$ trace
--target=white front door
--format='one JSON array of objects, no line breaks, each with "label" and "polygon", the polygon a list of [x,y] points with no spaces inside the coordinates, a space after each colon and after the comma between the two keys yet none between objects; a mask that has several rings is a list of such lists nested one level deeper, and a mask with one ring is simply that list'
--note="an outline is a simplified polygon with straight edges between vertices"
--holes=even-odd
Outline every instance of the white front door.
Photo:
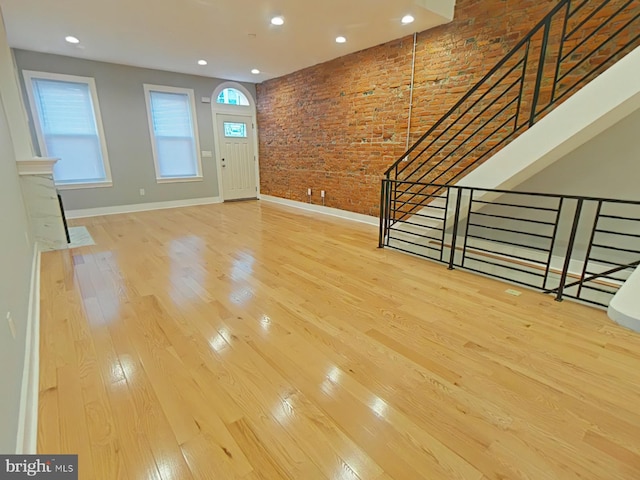
[{"label": "white front door", "polygon": [[247,116],[216,114],[219,143],[220,158],[222,175],[222,196],[225,201],[231,200],[257,198],[256,167],[256,162],[253,145],[252,118]]}]

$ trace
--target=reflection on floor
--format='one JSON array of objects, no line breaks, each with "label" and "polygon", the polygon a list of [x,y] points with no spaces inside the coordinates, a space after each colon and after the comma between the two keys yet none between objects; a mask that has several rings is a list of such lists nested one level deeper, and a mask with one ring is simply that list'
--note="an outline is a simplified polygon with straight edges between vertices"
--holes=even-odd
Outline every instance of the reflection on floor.
[{"label": "reflection on floor", "polygon": [[85,226],[73,226],[68,228],[69,232],[70,242],[68,245],[68,248],[72,248],[95,245],[95,243],[91,235]]}]

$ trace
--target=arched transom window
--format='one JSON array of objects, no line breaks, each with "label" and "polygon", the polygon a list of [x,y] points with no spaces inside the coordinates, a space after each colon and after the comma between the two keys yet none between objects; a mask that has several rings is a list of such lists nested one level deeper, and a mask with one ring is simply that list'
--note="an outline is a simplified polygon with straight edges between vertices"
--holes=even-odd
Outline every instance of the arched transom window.
[{"label": "arched transom window", "polygon": [[234,88],[226,88],[220,92],[217,99],[217,103],[230,105],[249,106],[250,104],[245,94],[238,90]]}]

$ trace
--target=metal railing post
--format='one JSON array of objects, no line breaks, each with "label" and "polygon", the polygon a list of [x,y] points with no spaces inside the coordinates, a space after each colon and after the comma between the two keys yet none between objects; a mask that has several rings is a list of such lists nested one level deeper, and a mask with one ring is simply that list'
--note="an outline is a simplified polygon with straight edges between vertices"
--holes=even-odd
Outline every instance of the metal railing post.
[{"label": "metal railing post", "polygon": [[581,276],[576,297],[580,298],[582,291],[583,284],[585,283],[585,279],[590,261],[591,252],[592,250],[595,237],[597,230],[603,203],[603,200],[599,200],[597,204],[596,211],[594,219],[593,227],[591,233],[583,267],[583,270]]},{"label": "metal railing post", "polygon": [[545,61],[551,25],[551,17],[547,17],[544,28],[542,43],[537,75],[535,84],[529,123],[530,127],[534,125],[535,121],[537,104],[539,99],[540,92],[545,65]]},{"label": "metal railing post", "polygon": [[451,188],[457,188],[458,190],[456,202],[456,206],[452,236],[450,257],[449,262],[448,269],[453,270],[454,268],[455,252],[458,227],[460,213],[460,209],[462,196],[462,188],[458,187],[448,187]]},{"label": "metal railing post", "polygon": [[381,182],[380,207],[380,214],[379,219],[380,223],[379,228],[379,243],[378,248],[383,248],[384,244],[384,238],[386,233],[384,228],[386,220],[386,214],[385,216],[386,208],[386,195],[387,181],[383,178]]},{"label": "metal railing post", "polygon": [[556,301],[562,301],[562,298],[565,286],[574,246],[584,200],[582,198],[577,200],[577,204],[569,240],[567,247],[564,264],[556,296]]}]

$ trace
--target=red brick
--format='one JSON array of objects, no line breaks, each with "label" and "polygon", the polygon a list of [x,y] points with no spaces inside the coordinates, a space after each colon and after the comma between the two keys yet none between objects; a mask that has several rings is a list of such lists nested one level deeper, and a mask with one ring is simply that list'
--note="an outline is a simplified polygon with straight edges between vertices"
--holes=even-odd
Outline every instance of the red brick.
[{"label": "red brick", "polygon": [[[326,205],[370,215],[378,215],[380,181],[384,172],[406,150],[413,36],[400,39],[265,82],[257,86],[261,187],[263,193],[307,202],[307,187],[314,190],[313,203],[321,203],[320,190],[326,190]],[[437,121],[556,5],[557,0],[458,0],[455,20],[451,23],[419,34],[417,43],[413,114],[411,120],[410,143],[414,142]],[[640,11],[640,0],[636,0],[621,15],[577,49],[567,68],[595,49],[614,31]],[[618,46],[630,41],[634,34],[632,28],[616,37],[562,82],[566,88],[618,50]],[[498,130],[487,142],[454,167],[454,173],[464,169],[468,164],[494,147],[501,148],[513,139],[501,142],[510,132],[508,128],[497,129],[513,111],[507,110],[486,127]],[[555,61],[550,57],[557,54],[561,22],[553,25],[540,99],[542,103],[550,100]],[[565,52],[577,45],[623,4],[623,0],[613,0],[608,7],[600,11],[568,41]],[[436,149],[462,157],[473,147],[473,139],[462,145],[463,135],[447,144],[448,136],[434,143]],[[510,97],[489,108],[464,131],[466,136],[511,101]],[[569,23],[569,30],[578,24],[600,4],[599,0],[588,3]],[[526,84],[535,81],[536,63],[526,70]],[[531,43],[530,56],[540,52],[540,38]],[[531,97],[528,93],[522,101],[522,112],[531,106]],[[483,104],[471,109],[469,121],[487,105]],[[461,130],[466,121],[451,128],[451,133]],[[525,122],[527,116],[521,112],[518,122]],[[443,131],[449,124],[445,122],[437,132]]]}]

